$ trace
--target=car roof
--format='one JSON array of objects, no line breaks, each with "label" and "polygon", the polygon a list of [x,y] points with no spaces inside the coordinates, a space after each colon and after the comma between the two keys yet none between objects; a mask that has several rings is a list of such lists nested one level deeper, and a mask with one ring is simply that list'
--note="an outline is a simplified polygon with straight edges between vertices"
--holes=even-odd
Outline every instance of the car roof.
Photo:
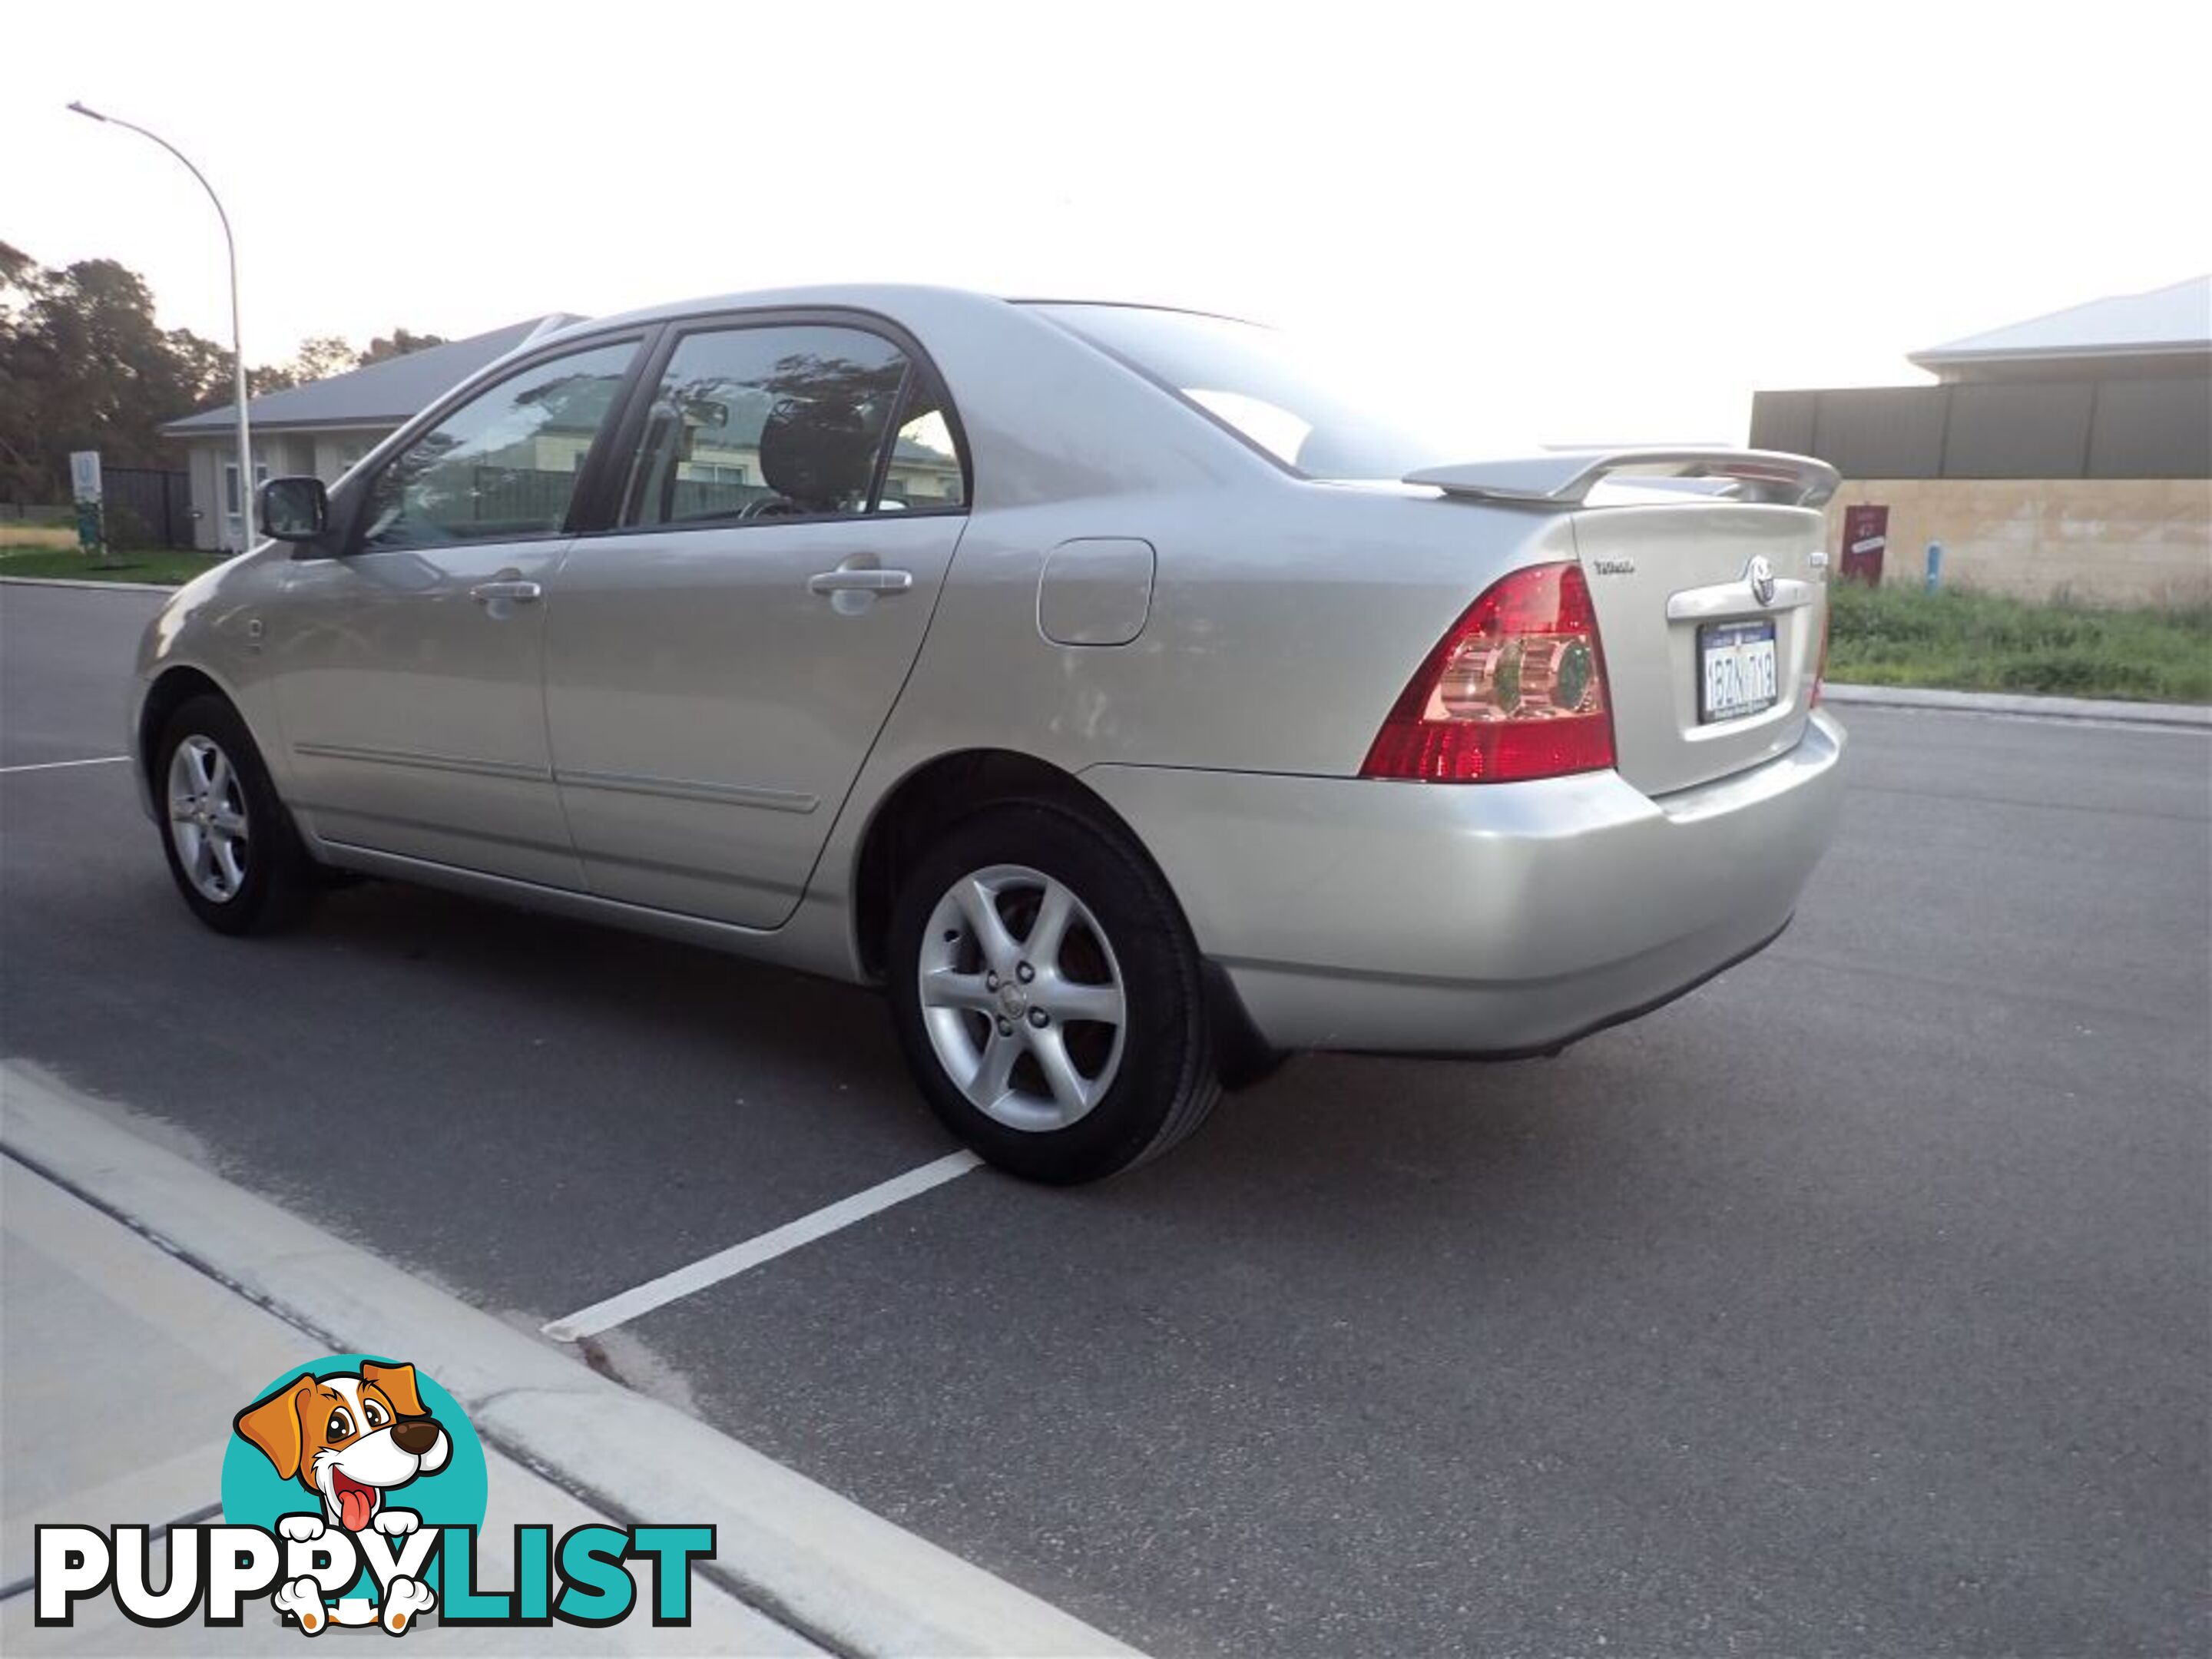
[{"label": "car roof", "polygon": [[759,309],[841,309],[877,312],[902,321],[942,313],[1008,307],[1091,306],[1170,312],[1242,320],[1202,308],[1125,299],[1000,295],[954,286],[902,283],[849,283],[792,285],[702,296],[579,320],[533,337],[532,344],[699,314]]}]

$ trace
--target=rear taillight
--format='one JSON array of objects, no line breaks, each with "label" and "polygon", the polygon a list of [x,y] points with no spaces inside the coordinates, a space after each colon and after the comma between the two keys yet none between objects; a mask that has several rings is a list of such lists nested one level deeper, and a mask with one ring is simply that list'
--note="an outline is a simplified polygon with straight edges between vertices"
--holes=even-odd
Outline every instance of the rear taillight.
[{"label": "rear taillight", "polygon": [[1615,759],[1601,650],[1588,589],[1579,565],[1569,562],[1526,568],[1500,580],[1479,597],[1429,655],[1382,724],[1362,768],[1363,777],[1447,782],[1497,782],[1534,779],[1610,768]]}]

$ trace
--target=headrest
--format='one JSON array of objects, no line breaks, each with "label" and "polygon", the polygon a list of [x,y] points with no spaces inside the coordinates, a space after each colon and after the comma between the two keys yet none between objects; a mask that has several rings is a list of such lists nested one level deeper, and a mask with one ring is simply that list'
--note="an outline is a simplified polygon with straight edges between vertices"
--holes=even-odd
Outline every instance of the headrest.
[{"label": "headrest", "polygon": [[866,494],[871,483],[877,445],[855,410],[848,404],[787,398],[773,407],[761,431],[758,451],[763,481],[771,489],[809,512],[834,512],[848,506],[851,497]]}]

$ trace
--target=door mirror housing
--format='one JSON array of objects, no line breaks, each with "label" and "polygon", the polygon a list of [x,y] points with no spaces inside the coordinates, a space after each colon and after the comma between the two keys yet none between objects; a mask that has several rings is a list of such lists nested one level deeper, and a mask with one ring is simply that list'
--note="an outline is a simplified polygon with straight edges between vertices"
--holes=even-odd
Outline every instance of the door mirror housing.
[{"label": "door mirror housing", "polygon": [[258,485],[256,494],[257,514],[263,533],[273,538],[295,543],[313,541],[324,534],[329,521],[329,502],[325,487],[320,479],[308,475],[270,478]]}]

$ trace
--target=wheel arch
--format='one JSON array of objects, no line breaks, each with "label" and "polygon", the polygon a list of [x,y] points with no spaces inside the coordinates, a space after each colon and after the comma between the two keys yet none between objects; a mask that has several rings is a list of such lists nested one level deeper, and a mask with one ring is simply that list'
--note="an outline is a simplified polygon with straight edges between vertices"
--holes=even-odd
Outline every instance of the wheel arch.
[{"label": "wheel arch", "polygon": [[[1039,800],[1062,806],[1118,835],[1152,867],[1189,925],[1180,894],[1133,826],[1080,778],[1048,762],[1013,750],[982,748],[949,752],[916,767],[899,780],[876,806],[864,832],[854,868],[851,912],[855,952],[864,972],[872,981],[884,977],[890,919],[903,873],[949,826],[975,812],[1012,801]],[[1223,1072],[1231,1087],[1272,1067],[1275,1056],[1260,1035],[1225,973],[1202,958],[1206,995]]]},{"label": "wheel arch", "polygon": [[244,723],[246,717],[235,697],[205,672],[188,665],[177,665],[164,670],[150,684],[141,703],[134,744],[134,762],[149,787],[159,792],[155,773],[157,750],[163,729],[174,711],[196,696],[208,694],[222,698]]},{"label": "wheel arch", "polygon": [[882,977],[890,915],[903,874],[934,840],[953,823],[981,810],[1013,801],[1033,800],[1059,805],[1121,835],[1158,871],[1158,866],[1128,823],[1077,776],[1049,763],[1012,750],[978,748],[947,752],[919,765],[902,777],[876,805],[862,836],[854,869],[852,915],[856,953],[865,972],[872,978]]}]

